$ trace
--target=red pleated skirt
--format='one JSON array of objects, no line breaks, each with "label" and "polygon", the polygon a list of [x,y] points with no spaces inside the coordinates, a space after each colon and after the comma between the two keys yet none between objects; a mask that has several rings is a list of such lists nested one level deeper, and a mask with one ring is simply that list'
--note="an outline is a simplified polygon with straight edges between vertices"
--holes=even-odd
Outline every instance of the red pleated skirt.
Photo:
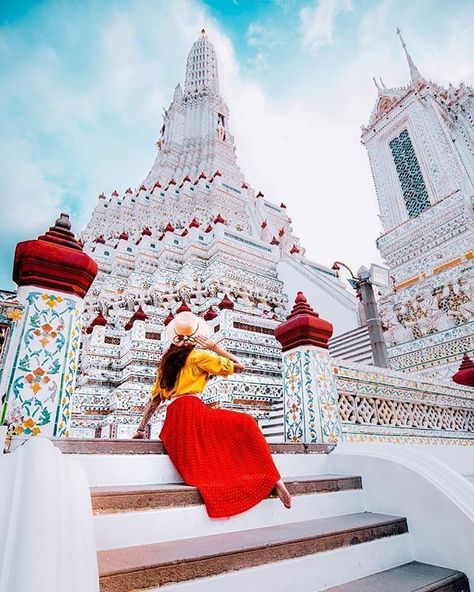
[{"label": "red pleated skirt", "polygon": [[267,497],[274,487],[280,476],[271,456],[269,447],[255,420],[249,415],[233,411],[207,407],[200,398],[191,396],[181,396],[168,406],[166,417],[160,437],[171,460],[185,483],[197,487],[203,499],[209,516],[213,518],[228,517],[246,511]]}]

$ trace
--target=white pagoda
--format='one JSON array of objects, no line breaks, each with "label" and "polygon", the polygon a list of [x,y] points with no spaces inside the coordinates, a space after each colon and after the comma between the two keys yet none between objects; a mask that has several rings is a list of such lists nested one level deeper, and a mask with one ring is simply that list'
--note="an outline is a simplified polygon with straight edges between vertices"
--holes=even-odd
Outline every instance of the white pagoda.
[{"label": "white pagoda", "polygon": [[[164,327],[178,311],[188,308],[207,319],[214,339],[244,360],[249,371],[235,379],[213,378],[206,389],[207,402],[248,412],[259,418],[269,437],[279,438],[281,429],[282,390],[281,349],[274,337],[274,329],[288,314],[288,301],[301,288],[322,315],[334,324],[336,335],[359,326],[358,303],[330,268],[309,260],[293,231],[284,204],[276,205],[251,188],[237,164],[235,143],[229,127],[229,111],[220,94],[216,52],[203,30],[188,55],[184,89],[177,85],[172,102],[165,113],[157,145],[158,153],[150,173],[137,189],[100,195],[89,223],[80,237],[85,249],[99,264],[99,272],[86,298],[84,318],[85,329],[76,391],[71,435],[81,437],[128,437],[134,430],[156,374],[156,364],[165,346]],[[151,428],[151,437],[157,437],[159,420]]]},{"label": "white pagoda", "polygon": [[401,88],[388,88],[374,79],[379,94],[367,127],[362,127],[362,142],[367,149],[378,199],[383,232],[377,241],[378,247],[392,274],[393,286],[380,301],[391,367],[428,377],[451,380],[464,353],[473,352],[474,345],[474,90],[463,83],[445,88],[425,78],[416,67],[398,30],[410,71],[410,82]]}]

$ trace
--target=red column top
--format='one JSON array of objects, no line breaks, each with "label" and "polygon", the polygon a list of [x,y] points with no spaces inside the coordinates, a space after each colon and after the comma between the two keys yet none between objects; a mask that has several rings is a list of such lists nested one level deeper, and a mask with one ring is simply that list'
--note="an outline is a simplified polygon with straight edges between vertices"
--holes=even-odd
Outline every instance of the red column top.
[{"label": "red column top", "polygon": [[333,332],[333,325],[329,322],[323,319],[319,318],[319,314],[314,311],[308,303],[302,291],[297,293],[294,306],[286,321],[275,328],[275,336],[282,346],[283,352],[290,350],[302,345],[311,345],[327,349],[329,340]]},{"label": "red column top", "polygon": [[89,255],[83,252],[82,247],[75,238],[71,230],[68,214],[63,213],[50,230],[37,239],[21,242],[17,245],[14,258],[13,279],[19,286],[36,286],[50,290],[57,290],[75,295],[83,298],[90,287],[98,271],[98,265]]}]

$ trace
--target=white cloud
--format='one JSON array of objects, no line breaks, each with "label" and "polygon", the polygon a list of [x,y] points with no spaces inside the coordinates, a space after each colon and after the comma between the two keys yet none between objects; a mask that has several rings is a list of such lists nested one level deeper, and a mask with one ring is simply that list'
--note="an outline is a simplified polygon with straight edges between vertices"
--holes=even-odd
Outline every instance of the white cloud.
[{"label": "white cloud", "polygon": [[337,18],[339,13],[350,11],[353,9],[351,0],[317,0],[315,6],[305,6],[300,11],[300,26],[303,45],[308,46],[315,50],[325,46],[333,45],[334,40],[334,36]]},{"label": "white cloud", "polygon": [[[236,138],[238,161],[249,182],[276,203],[285,201],[295,229],[311,257],[327,265],[340,258],[355,268],[379,259],[374,243],[380,231],[375,193],[365,150],[360,144],[360,125],[367,122],[376,96],[371,80],[373,74],[382,75],[388,85],[399,85],[408,81],[408,70],[393,29],[398,24],[403,27],[406,41],[421,72],[438,81],[474,80],[472,59],[474,52],[473,15],[454,15],[448,23],[442,45],[422,38],[416,28],[415,9],[402,2],[386,0],[364,14],[358,33],[358,45],[329,87],[321,87],[315,79],[314,61],[300,67],[307,68],[305,83],[295,91],[290,82],[279,94],[267,92],[257,74],[241,69],[230,40],[199,3],[187,0],[156,4],[138,2],[111,13],[101,28],[88,57],[91,71],[86,79],[80,72],[68,71],[64,60],[45,42],[21,59],[3,37],[0,50],[16,60],[16,66],[3,86],[3,94],[27,104],[35,129],[20,133],[11,125],[3,130],[9,147],[7,158],[0,161],[4,205],[0,233],[11,249],[15,242],[40,235],[50,226],[64,205],[73,208],[73,229],[77,231],[87,222],[98,194],[140,184],[156,158],[154,145],[161,123],[161,110],[171,101],[175,84],[184,79],[186,56],[201,27],[205,27],[218,55],[221,91],[230,109],[230,126]],[[333,40],[336,12],[350,3],[322,2],[310,14],[325,4],[326,17],[320,16],[319,39]],[[64,155],[46,159],[37,140],[40,135],[59,145]],[[4,264],[3,282],[11,274],[9,263]]]}]

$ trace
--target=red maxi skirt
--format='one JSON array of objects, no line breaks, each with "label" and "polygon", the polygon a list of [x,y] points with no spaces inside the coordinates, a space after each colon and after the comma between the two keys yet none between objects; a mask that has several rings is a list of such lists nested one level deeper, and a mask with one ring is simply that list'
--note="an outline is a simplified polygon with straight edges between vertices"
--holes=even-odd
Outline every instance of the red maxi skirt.
[{"label": "red maxi skirt", "polygon": [[255,420],[249,415],[229,410],[210,408],[197,397],[183,395],[179,397],[168,406],[166,417],[160,437],[171,460],[185,483],[197,487],[203,499],[209,516],[213,518],[228,517],[246,511],[267,497],[274,487],[280,476],[271,456],[269,447]]}]

